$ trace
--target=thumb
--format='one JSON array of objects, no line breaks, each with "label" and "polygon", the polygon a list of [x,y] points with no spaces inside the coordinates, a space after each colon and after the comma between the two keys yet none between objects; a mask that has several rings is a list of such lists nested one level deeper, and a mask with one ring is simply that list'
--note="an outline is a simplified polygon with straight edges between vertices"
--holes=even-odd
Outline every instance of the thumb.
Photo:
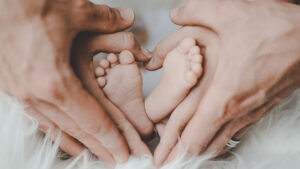
[{"label": "thumb", "polygon": [[216,17],[216,8],[218,0],[212,0],[206,1],[208,0],[202,0],[194,1],[190,0],[182,7],[173,9],[170,14],[170,18],[172,22],[178,25],[187,26],[203,26],[213,28],[217,18]]},{"label": "thumb", "polygon": [[216,34],[208,29],[206,28],[194,26],[185,26],[187,27],[183,27],[169,36],[165,39],[159,42],[158,44],[153,51],[151,60],[145,65],[146,69],[151,70],[155,70],[161,68],[165,58],[169,52],[173,49],[182,41],[187,38],[192,38],[196,40],[198,46],[205,47],[209,44],[211,44],[218,43],[213,40],[218,39]]},{"label": "thumb", "polygon": [[98,5],[91,3],[93,2],[88,2],[88,6],[87,4],[84,10],[80,10],[79,9],[80,13],[76,15],[83,15],[84,16],[82,20],[75,18],[74,19],[78,26],[81,32],[82,31],[89,31],[105,33],[109,33],[123,30],[133,25],[135,18],[135,16],[133,10],[129,8],[110,8],[109,6],[103,5]]}]

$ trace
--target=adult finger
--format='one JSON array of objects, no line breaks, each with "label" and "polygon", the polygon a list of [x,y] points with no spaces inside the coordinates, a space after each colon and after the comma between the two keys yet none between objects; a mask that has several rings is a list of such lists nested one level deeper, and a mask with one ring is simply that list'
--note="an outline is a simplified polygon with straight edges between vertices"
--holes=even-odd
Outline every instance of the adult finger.
[{"label": "adult finger", "polygon": [[[242,137],[246,134],[248,130],[251,126],[252,125],[248,126],[244,128],[239,131],[230,139],[235,140],[236,140],[240,141]],[[218,155],[223,155],[229,151],[230,151],[231,148],[227,146],[226,145],[223,149]]]},{"label": "adult finger", "polygon": [[113,53],[119,53],[123,50],[128,50],[133,53],[137,61],[141,61],[144,62],[149,60],[150,58],[150,52],[148,51],[142,47],[140,45],[135,38],[134,34],[130,32],[117,32],[119,33],[107,34],[99,34],[89,33],[81,34],[76,41],[85,46],[78,47],[84,49],[85,51],[89,51],[92,56],[87,55],[86,53],[83,55],[76,55],[80,57],[85,56],[89,57],[87,59],[100,52]]},{"label": "adult finger", "polygon": [[180,29],[163,40],[158,43],[158,44],[153,51],[151,60],[145,65],[148,70],[155,70],[161,68],[161,67],[166,56],[169,52],[173,49],[184,39],[188,38],[192,38],[196,39],[197,43],[197,45],[202,46],[206,46],[206,44],[211,44],[212,41],[216,41],[214,40],[217,39],[217,35],[213,32],[205,28],[194,26],[187,26]]},{"label": "adult finger", "polygon": [[[121,163],[127,160],[129,157],[128,149],[125,141],[112,121],[107,115],[105,111],[101,105],[84,89],[81,83],[78,78],[74,75],[73,70],[68,65],[64,67],[61,67],[63,73],[64,74],[52,77],[47,77],[45,85],[41,88],[35,92],[35,97],[40,100],[43,100],[54,105],[63,112],[65,112],[79,127],[83,133],[87,133],[91,135],[101,142],[102,145],[111,153],[114,158],[116,162]],[[98,150],[90,150],[94,152]]]},{"label": "adult finger", "polygon": [[162,138],[164,133],[165,128],[169,120],[169,116],[167,117],[156,124],[155,123],[155,128],[156,128],[158,135],[159,133],[160,138]]},{"label": "adult finger", "polygon": [[83,145],[82,145],[74,139],[67,134],[62,131],[60,131],[56,125],[44,115],[34,108],[30,107],[29,106],[26,110],[27,114],[31,116],[36,119],[39,123],[39,128],[42,132],[47,133],[48,131],[52,131],[51,135],[50,133],[51,138],[53,141],[57,141],[58,136],[60,135],[60,141],[59,139],[60,148],[65,152],[72,156],[77,156],[81,154],[84,149],[85,149]]},{"label": "adult finger", "polygon": [[113,166],[116,163],[114,159],[107,149],[103,147],[103,146],[100,141],[96,139],[96,138],[85,132],[80,129],[79,125],[75,124],[77,123],[65,113],[55,106],[46,102],[40,100],[35,103],[34,103],[37,109],[41,112],[43,112],[43,115],[54,122],[56,122],[55,123],[59,129],[65,132],[69,135],[75,138],[85,145],[88,148],[100,159],[106,162],[109,166]]},{"label": "adult finger", "polygon": [[147,155],[152,156],[152,155],[149,149],[142,139],[137,131],[133,126],[127,119],[123,113],[107,99],[101,94],[100,93],[98,88],[98,93],[99,94],[95,93],[96,98],[100,101],[99,102],[103,103],[104,107],[107,111],[108,112],[110,112],[111,117],[117,125],[121,131],[122,134],[125,138],[127,142],[131,154],[139,157],[143,155]]},{"label": "adult finger", "polygon": [[[196,39],[198,44],[202,44],[205,48],[203,55],[205,59],[204,64],[204,74],[203,78],[200,83],[197,84],[190,92],[183,102],[178,105],[175,110],[171,113],[170,118],[166,126],[164,134],[161,138],[161,140],[158,146],[155,151],[155,155],[154,156],[156,165],[160,165],[167,157],[170,152],[176,144],[183,130],[188,122],[195,113],[202,98],[210,85],[215,73],[216,69],[219,59],[219,40],[216,35],[216,34],[208,30],[209,29],[195,27],[199,32]],[[193,27],[187,27],[184,29],[188,32],[192,32]]]},{"label": "adult finger", "polygon": [[176,8],[171,11],[170,16],[171,19],[175,24],[184,26],[191,25],[196,26],[194,25],[207,27],[217,32],[218,32],[222,29],[221,25],[226,23],[228,21],[232,22],[232,18],[239,19],[235,17],[240,17],[240,10],[246,10],[250,2],[245,1],[227,0],[212,0],[208,1],[204,0],[189,0],[184,6],[180,8]]},{"label": "adult finger", "polygon": [[208,1],[204,0],[190,0],[182,7],[173,9],[170,14],[170,17],[173,22],[178,25],[185,25],[183,26],[191,25],[198,25],[196,26],[206,25],[206,27],[213,27],[216,22],[216,10],[219,0],[212,0]]},{"label": "adult finger", "polygon": [[229,140],[233,138],[237,139],[241,138],[241,137],[245,130],[258,121],[268,112],[272,109],[275,104],[274,102],[269,102],[256,109],[252,112],[227,124],[216,136],[211,142],[209,146],[206,151],[206,153],[216,152],[216,155],[224,153],[222,150],[227,147],[225,147]]},{"label": "adult finger", "polygon": [[[103,104],[105,109],[113,120],[118,126],[124,136],[125,137],[132,154],[137,155],[147,154],[151,154],[151,153],[147,146],[141,139],[138,133],[135,129],[130,123],[121,111],[108,100],[105,95],[100,88],[94,76],[94,69],[92,65],[91,60],[87,60],[86,57],[100,51],[107,50],[111,49],[105,49],[101,46],[95,44],[103,44],[103,46],[107,46],[106,42],[107,43],[112,43],[104,38],[98,38],[90,40],[94,42],[88,42],[91,44],[91,48],[81,48],[85,50],[78,53],[76,52],[78,55],[72,61],[72,65],[74,68],[76,75],[82,80],[83,84],[88,91],[97,99],[99,103]],[[118,53],[124,50],[125,45],[116,45],[116,48],[112,49],[114,52]]]},{"label": "adult finger", "polygon": [[83,64],[87,66],[83,66],[79,67],[78,68],[76,72],[80,79],[82,79],[84,85],[90,93],[92,93],[94,97],[98,100],[98,102],[103,104],[103,106],[113,120],[121,131],[127,142],[131,152],[131,154],[139,156],[142,155],[148,154],[150,155],[151,153],[146,144],[143,142],[138,133],[132,125],[127,119],[122,112],[107,99],[104,94],[99,88],[97,82],[94,77],[94,69],[92,69],[87,65],[89,64]]},{"label": "adult finger", "polygon": [[110,8],[109,6],[103,5],[98,5],[91,2],[87,0],[79,0],[78,2],[74,3],[77,7],[73,9],[73,16],[71,16],[73,19],[76,25],[79,29],[81,31],[89,31],[105,33],[110,33],[123,30],[129,27],[134,23],[135,17],[132,9],[128,8]]},{"label": "adult finger", "polygon": [[195,112],[200,99],[200,97],[193,97],[193,95],[197,95],[199,93],[197,92],[191,92],[191,96],[190,94],[172,113],[169,120],[167,124],[165,125],[163,134],[160,134],[161,139],[154,153],[154,157],[155,165],[159,166],[165,161],[169,154],[176,144],[180,136],[181,132],[184,128]]},{"label": "adult finger", "polygon": [[[222,127],[223,123],[222,114],[225,107],[226,101],[226,95],[223,97],[219,97],[219,94],[222,93],[222,90],[215,88],[210,88],[202,99],[200,104],[195,114],[189,122],[185,128],[181,136],[181,142],[186,149],[188,154],[193,155],[197,155],[205,151],[212,138],[214,137],[218,130]],[[184,152],[176,152],[179,150],[173,149],[170,155],[174,159],[177,154]],[[172,159],[169,158],[169,160],[174,160]]]}]

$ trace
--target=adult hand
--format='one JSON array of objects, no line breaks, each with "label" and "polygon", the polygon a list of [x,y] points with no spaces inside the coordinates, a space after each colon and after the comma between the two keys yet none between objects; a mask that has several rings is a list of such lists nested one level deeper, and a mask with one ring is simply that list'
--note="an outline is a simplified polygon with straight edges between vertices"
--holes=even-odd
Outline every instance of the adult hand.
[{"label": "adult hand", "polygon": [[[102,107],[83,87],[80,81],[75,75],[70,65],[70,54],[73,40],[79,32],[88,31],[105,33],[109,33],[125,29],[132,25],[134,21],[134,15],[132,10],[125,8],[117,9],[113,9],[103,5],[95,5],[87,0],[76,0],[72,1],[64,0],[30,0],[26,1],[18,0],[4,0],[0,2],[0,20],[1,24],[0,29],[1,33],[0,38],[0,58],[1,62],[0,73],[1,82],[0,87],[4,91],[28,104],[28,113],[35,117],[40,123],[40,127],[42,131],[47,131],[49,127],[54,128],[54,131],[62,130],[61,148],[72,155],[77,155],[83,150],[83,146],[77,141],[79,141],[87,147],[100,158],[111,164],[118,162],[124,162],[129,156],[128,149],[125,141],[112,121],[107,115]],[[137,55],[141,59],[147,59],[142,55]]]},{"label": "adult hand", "polygon": [[[77,76],[82,82],[84,87],[96,98],[99,103],[101,103],[108,114],[114,121],[125,138],[127,142],[128,146],[130,150],[130,154],[136,156],[148,155],[152,156],[151,152],[147,146],[143,141],[140,136],[138,132],[125,116],[123,112],[117,107],[105,96],[104,92],[100,89],[94,73],[95,70],[93,62],[93,57],[97,54],[102,52],[109,53],[119,53],[124,50],[128,50],[137,55],[144,55],[143,50],[135,39],[134,34],[130,32],[117,32],[119,33],[108,34],[82,33],[75,39],[74,44],[72,49],[71,64]],[[153,127],[152,125],[149,127]]]},{"label": "adult hand", "polygon": [[[246,1],[224,0],[189,0],[184,7],[172,11],[171,18],[177,25],[192,25],[203,26],[215,32],[219,38],[218,58],[213,67],[209,65],[210,55],[206,54],[206,73],[202,82],[207,79],[202,90],[199,85],[192,90],[187,98],[173,112],[163,134],[160,144],[155,153],[155,160],[158,165],[165,160],[169,161],[175,158],[178,153],[182,151],[177,142],[177,136],[181,135],[181,142],[190,154],[196,154],[212,152],[219,154],[227,150],[226,144],[230,138],[239,139],[245,130],[260,119],[272,108],[293,91],[300,86],[300,28],[299,21],[300,17],[299,6],[281,1]],[[164,52],[153,52],[161,54],[155,58],[147,66],[152,69],[159,67]],[[164,41],[160,46],[166,46],[168,42]],[[190,105],[187,101],[193,102]],[[197,101],[193,101],[193,96]]]}]

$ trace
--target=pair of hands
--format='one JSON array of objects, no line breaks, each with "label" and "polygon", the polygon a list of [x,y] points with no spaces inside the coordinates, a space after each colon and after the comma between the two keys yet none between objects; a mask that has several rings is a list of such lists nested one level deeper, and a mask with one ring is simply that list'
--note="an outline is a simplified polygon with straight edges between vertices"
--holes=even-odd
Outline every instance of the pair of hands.
[{"label": "pair of hands", "polygon": [[[105,52],[119,52],[125,49],[132,51],[139,61],[149,61],[148,57],[135,41],[132,34],[124,32],[107,34],[125,29],[133,24],[134,20],[133,11],[126,9],[113,9],[100,5],[95,5],[85,0],[70,1],[66,0],[47,0],[35,1],[5,0],[0,3],[1,13],[0,18],[2,34],[0,36],[0,58],[2,62],[0,70],[0,79],[6,82],[0,84],[1,89],[23,101],[29,105],[28,112],[40,122],[41,130],[45,131],[50,127],[54,128],[55,133],[62,129],[62,149],[73,155],[78,155],[83,149],[82,143],[99,157],[111,165],[127,160],[130,151],[134,154],[145,154],[149,153],[148,149],[132,126],[114,106],[105,106],[110,104],[108,100],[103,99],[102,95],[92,77],[86,76],[92,69],[91,61],[94,54],[100,51]],[[205,74],[203,78],[187,97],[172,113],[169,118],[156,125],[161,127],[161,141],[154,155],[155,161],[158,165],[173,159],[180,150],[177,141],[178,136],[181,136],[181,141],[190,154],[209,152],[221,153],[228,150],[225,146],[229,139],[233,137],[239,139],[247,127],[259,120],[262,116],[282,99],[299,86],[300,38],[299,22],[300,16],[298,6],[286,2],[271,0],[266,1],[204,0],[189,0],[183,8],[173,10],[171,17],[174,23],[184,26],[197,26],[183,28],[158,44],[153,53],[153,58],[147,63],[146,67],[151,70],[159,68],[162,64],[164,56],[182,40],[188,36],[197,39],[198,44],[205,47]],[[119,132],[115,124],[123,133],[123,137]],[[70,66],[70,61],[75,69]],[[98,104],[97,100],[104,105]]]}]

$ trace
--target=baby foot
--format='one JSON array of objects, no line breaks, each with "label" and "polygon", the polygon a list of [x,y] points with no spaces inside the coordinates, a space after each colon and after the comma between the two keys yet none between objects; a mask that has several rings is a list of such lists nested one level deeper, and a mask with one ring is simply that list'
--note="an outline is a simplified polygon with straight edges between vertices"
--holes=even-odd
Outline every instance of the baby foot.
[{"label": "baby foot", "polygon": [[203,58],[200,54],[200,48],[196,44],[194,39],[189,38],[182,41],[180,45],[169,53],[166,57],[163,66],[163,72],[162,77],[158,85],[146,100],[145,102],[146,112],[148,116],[152,121],[157,122],[165,117],[184,99],[191,89],[197,82],[202,73],[202,62]]},{"label": "baby foot", "polygon": [[142,91],[142,77],[138,67],[135,61],[134,57],[130,51],[124,51],[118,56],[114,54],[109,54],[106,59],[100,60],[99,65],[96,69],[96,75],[99,86],[102,88],[106,96],[118,107],[122,110],[130,122],[134,125],[138,132],[144,136],[148,136],[152,133],[153,129],[153,125],[146,115]]}]

